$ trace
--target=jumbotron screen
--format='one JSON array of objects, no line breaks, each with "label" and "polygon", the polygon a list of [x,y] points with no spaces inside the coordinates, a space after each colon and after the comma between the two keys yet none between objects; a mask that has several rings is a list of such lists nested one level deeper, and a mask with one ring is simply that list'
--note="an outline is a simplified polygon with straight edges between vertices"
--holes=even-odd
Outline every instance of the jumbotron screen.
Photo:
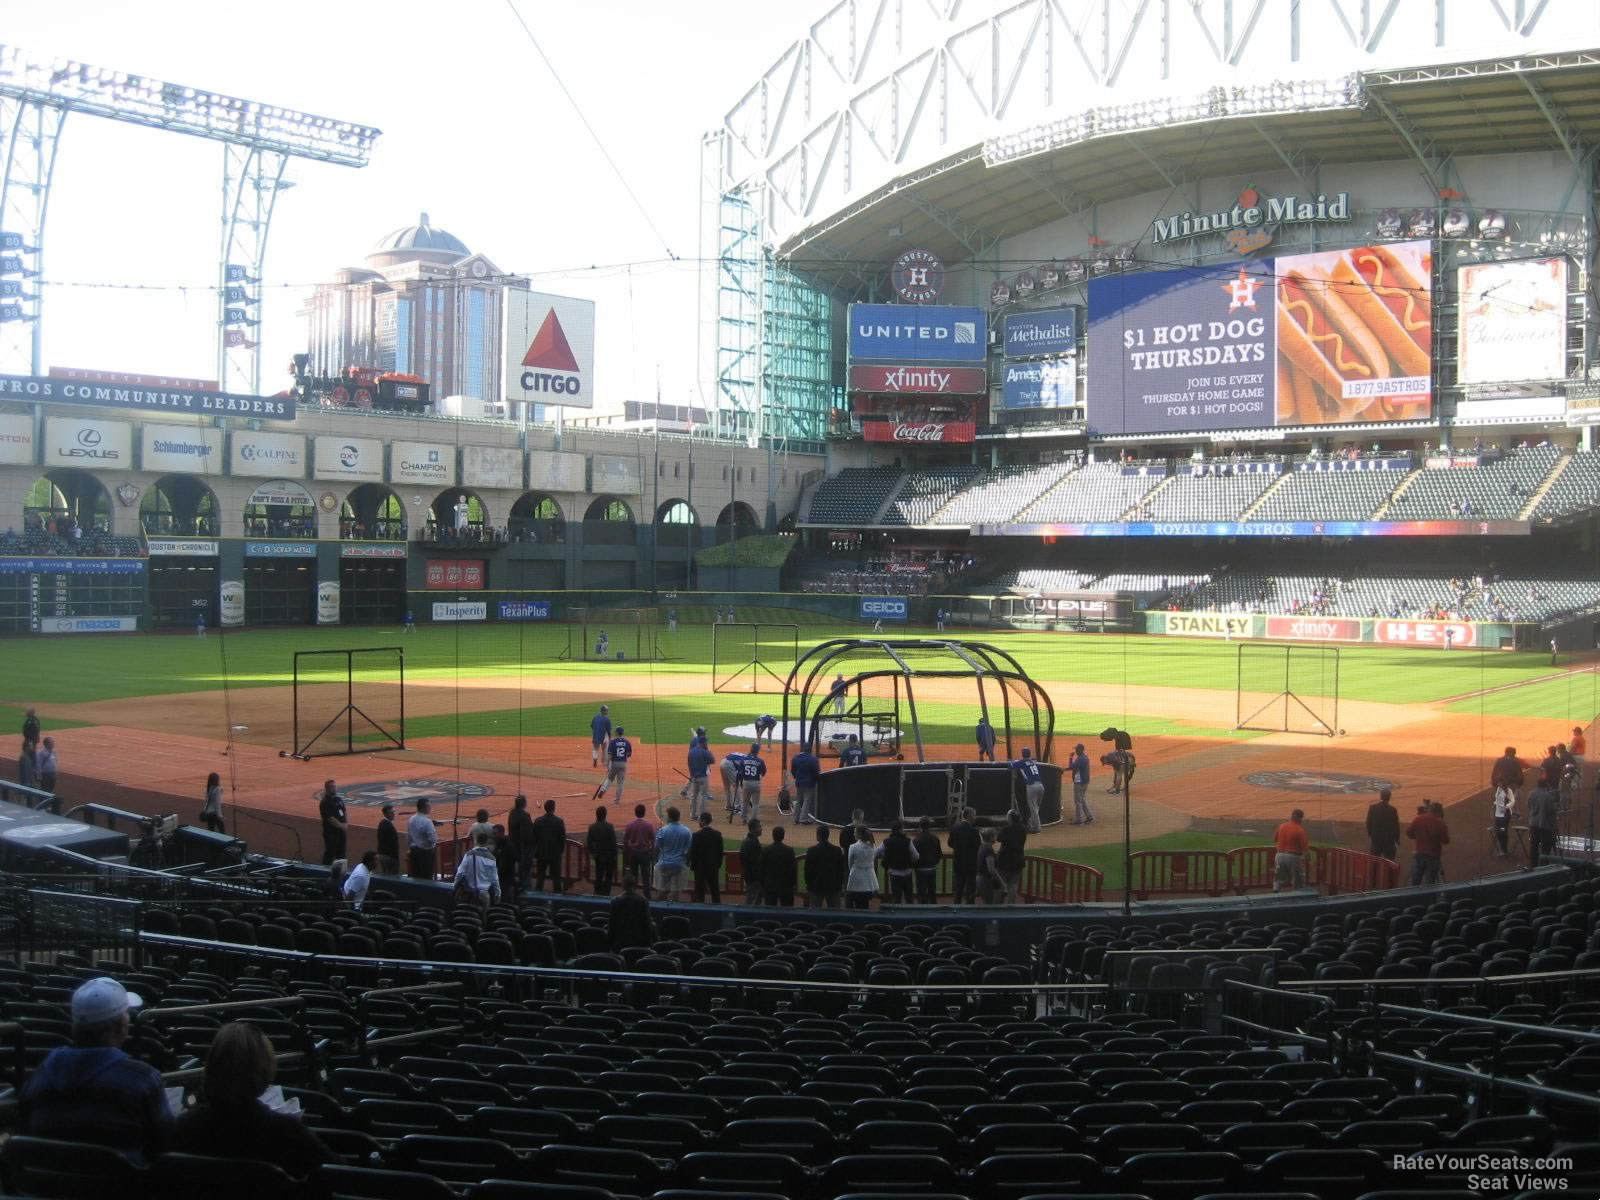
[{"label": "jumbotron screen", "polygon": [[1431,243],[1414,241],[1094,279],[1089,286],[1087,421],[1092,434],[1181,433],[1286,426],[1403,421],[1429,417],[1432,404]]}]

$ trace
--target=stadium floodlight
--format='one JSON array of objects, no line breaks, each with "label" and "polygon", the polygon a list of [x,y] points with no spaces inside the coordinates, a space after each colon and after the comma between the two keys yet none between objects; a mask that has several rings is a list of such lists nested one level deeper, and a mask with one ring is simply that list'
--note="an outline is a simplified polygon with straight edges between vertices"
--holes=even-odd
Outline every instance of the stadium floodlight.
[{"label": "stadium floodlight", "polygon": [[1214,87],[1198,94],[1160,97],[1118,105],[1101,106],[985,140],[983,148],[984,165],[992,167],[1110,135],[1166,128],[1221,118],[1240,118],[1286,113],[1362,108],[1366,101],[1359,75],[1350,74],[1331,79],[1287,80],[1231,87]]}]

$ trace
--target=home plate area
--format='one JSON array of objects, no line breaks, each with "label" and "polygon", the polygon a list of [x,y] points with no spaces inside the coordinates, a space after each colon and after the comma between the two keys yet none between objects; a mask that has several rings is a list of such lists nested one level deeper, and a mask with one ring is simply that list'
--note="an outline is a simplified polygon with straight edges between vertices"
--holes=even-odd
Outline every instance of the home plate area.
[{"label": "home plate area", "polygon": [[[850,734],[858,734],[868,745],[881,741],[898,741],[903,733],[890,725],[881,725],[870,722],[860,723],[825,718],[820,724],[822,740],[828,744],[846,743]],[[797,720],[780,721],[771,736],[772,741],[798,745],[801,739],[803,723]],[[753,741],[758,738],[754,722],[724,728],[722,732],[729,737]]]}]

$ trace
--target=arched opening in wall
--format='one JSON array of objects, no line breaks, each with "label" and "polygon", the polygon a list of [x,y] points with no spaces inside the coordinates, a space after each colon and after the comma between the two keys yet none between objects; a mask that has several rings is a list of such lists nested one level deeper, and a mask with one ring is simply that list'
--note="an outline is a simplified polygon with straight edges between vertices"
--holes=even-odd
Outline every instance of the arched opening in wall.
[{"label": "arched opening in wall", "polygon": [[314,499],[300,483],[290,480],[271,480],[257,486],[247,500],[243,512],[245,537],[299,540],[314,540],[317,536],[317,515]]},{"label": "arched opening in wall", "polygon": [[692,506],[683,499],[674,498],[663,502],[656,511],[656,543],[661,546],[682,547],[696,544],[699,524],[698,515]]},{"label": "arched opening in wall", "polygon": [[509,534],[512,541],[543,544],[558,544],[566,541],[566,520],[560,505],[549,495],[538,492],[529,492],[522,495],[512,507],[508,523]]},{"label": "arched opening in wall", "polygon": [[404,505],[392,490],[380,484],[368,483],[354,488],[342,503],[340,517],[340,537],[349,540],[382,540],[405,541],[408,530]]},{"label": "arched opening in wall", "polygon": [[160,478],[146,490],[140,501],[140,518],[142,527],[147,536],[171,537],[176,536],[216,537],[220,535],[220,518],[218,504],[214,493],[199,477],[181,474],[170,474]]},{"label": "arched opening in wall", "polygon": [[592,502],[586,511],[584,519],[584,539],[586,544],[631,545],[635,538],[635,526],[634,515],[626,502],[616,497],[602,495]]},{"label": "arched opening in wall", "polygon": [[51,470],[32,485],[24,498],[23,513],[24,534],[59,538],[63,542],[56,552],[63,552],[92,533],[109,534],[111,521],[111,502],[106,487],[90,472],[72,468]]},{"label": "arched opening in wall", "polygon": [[792,536],[797,533],[797,513],[792,512],[780,519],[777,528],[777,533],[781,535]]},{"label": "arched opening in wall", "polygon": [[451,488],[437,495],[430,506],[427,534],[427,540],[440,543],[483,542],[490,538],[484,503],[475,493],[462,488]]},{"label": "arched opening in wall", "polygon": [[759,522],[753,509],[747,503],[736,501],[724,506],[717,519],[716,538],[718,544],[757,534],[761,531]]}]

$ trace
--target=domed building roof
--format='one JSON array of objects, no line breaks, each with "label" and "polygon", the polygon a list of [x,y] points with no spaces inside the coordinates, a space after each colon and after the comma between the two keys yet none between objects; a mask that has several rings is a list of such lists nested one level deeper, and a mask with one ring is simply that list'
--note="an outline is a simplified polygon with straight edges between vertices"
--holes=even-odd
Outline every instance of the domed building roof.
[{"label": "domed building roof", "polygon": [[470,251],[463,242],[452,234],[431,224],[428,212],[422,212],[417,224],[403,226],[382,237],[366,258],[375,266],[386,266],[408,261],[424,260],[438,262],[455,262],[470,255]]}]

